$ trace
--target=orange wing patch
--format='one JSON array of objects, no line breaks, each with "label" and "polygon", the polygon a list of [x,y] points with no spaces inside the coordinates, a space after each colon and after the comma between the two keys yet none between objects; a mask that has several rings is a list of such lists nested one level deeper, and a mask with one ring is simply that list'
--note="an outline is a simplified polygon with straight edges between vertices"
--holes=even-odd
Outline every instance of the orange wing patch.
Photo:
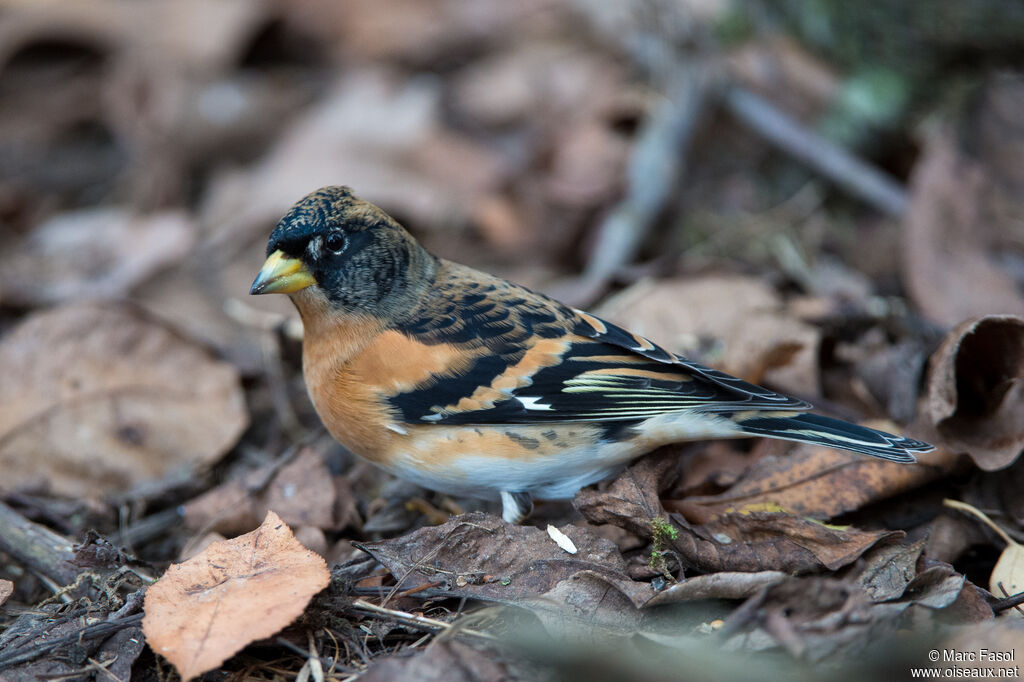
[{"label": "orange wing patch", "polygon": [[688,382],[692,380],[691,376],[686,374],[673,372],[663,372],[657,371],[636,369],[625,367],[610,367],[597,370],[592,370],[579,375],[583,377],[594,375],[606,375],[638,377],[666,381]]},{"label": "orange wing patch", "polygon": [[508,368],[494,379],[488,386],[482,386],[475,390],[471,396],[460,399],[458,403],[446,406],[440,410],[442,414],[449,413],[482,410],[492,408],[496,402],[507,399],[514,389],[530,385],[533,375],[542,368],[557,365],[570,345],[569,339],[541,339],[531,346],[516,364]]},{"label": "orange wing patch", "polygon": [[475,358],[479,356],[480,351],[468,351],[449,344],[423,344],[398,331],[388,330],[378,335],[352,363],[352,371],[369,384],[390,396],[412,390],[433,377],[448,374],[457,374],[467,369]]},{"label": "orange wing patch", "polygon": [[605,334],[607,331],[607,327],[603,321],[596,317],[590,314],[574,308],[574,312],[585,322],[599,334]]}]

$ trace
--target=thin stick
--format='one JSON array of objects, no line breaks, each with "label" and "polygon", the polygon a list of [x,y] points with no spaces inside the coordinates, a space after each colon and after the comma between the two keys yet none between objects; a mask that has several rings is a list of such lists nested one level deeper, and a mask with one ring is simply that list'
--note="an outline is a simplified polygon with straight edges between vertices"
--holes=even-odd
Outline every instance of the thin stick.
[{"label": "thin stick", "polygon": [[884,213],[899,218],[906,212],[909,201],[906,190],[893,178],[854,156],[846,150],[805,127],[757,95],[737,85],[726,87],[723,93],[723,102],[732,115],[760,136]]},{"label": "thin stick", "polygon": [[398,621],[425,627],[450,631],[455,630],[456,633],[462,633],[490,640],[496,640],[496,637],[488,633],[468,629],[458,628],[454,625],[446,622],[402,611],[395,610],[375,605],[362,599],[358,599],[353,602],[353,606],[359,609],[388,616]]},{"label": "thin stick", "polygon": [[968,504],[952,499],[943,499],[943,505],[976,516],[988,526],[1008,545],[1019,545],[1006,532],[997,525],[983,512]]}]

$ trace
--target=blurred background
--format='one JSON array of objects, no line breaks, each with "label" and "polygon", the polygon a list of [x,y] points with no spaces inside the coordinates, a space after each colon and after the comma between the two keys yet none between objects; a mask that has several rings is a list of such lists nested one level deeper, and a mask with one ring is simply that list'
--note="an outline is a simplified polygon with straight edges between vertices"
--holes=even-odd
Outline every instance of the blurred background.
[{"label": "blurred background", "polygon": [[[953,522],[939,504],[943,495],[962,492],[1024,536],[1023,467],[1016,459],[1024,444],[1024,320],[1007,317],[963,344],[954,329],[981,314],[1024,315],[1024,5],[1014,0],[905,2],[661,0],[0,0],[0,460],[4,501],[74,538],[93,526],[152,561],[176,560],[196,538],[251,530],[266,509],[222,523],[247,490],[217,488],[316,438],[318,423],[302,388],[297,318],[286,297],[247,296],[274,224],[293,202],[320,186],[343,184],[391,213],[434,253],[508,278],[609,318],[692,358],[810,400],[829,414],[911,433],[973,459],[967,472],[951,464],[871,497],[872,501],[920,487],[916,514],[882,518],[923,537],[943,518],[946,544],[925,552],[984,584],[999,553],[973,522]],[[389,479],[320,438],[300,499],[331,499],[322,518],[298,504],[284,520],[313,529],[303,540],[335,562],[357,556],[349,541],[398,534],[485,503],[442,498]],[[745,474],[751,444],[706,447],[672,497],[722,492]],[[612,537],[643,569],[646,539]],[[34,604],[40,586],[20,584],[19,600]],[[567,504],[537,515],[568,518]],[[1013,465],[1000,483],[987,472]],[[777,451],[758,444],[754,458]],[[818,513],[824,519],[859,507]]]},{"label": "blurred background", "polygon": [[1024,241],[1021,219],[1024,81],[1020,72],[1024,6],[1003,0],[857,5],[836,1],[731,3],[726,0],[657,0],[607,3],[596,0],[253,1],[9,0],[0,13],[0,246],[0,301],[6,323],[29,309],[81,298],[132,298],[251,370],[259,357],[243,326],[222,313],[229,298],[290,315],[287,301],[248,300],[246,292],[273,224],[294,201],[318,186],[343,183],[390,212],[436,252],[586,305],[642,277],[715,270],[756,274],[803,294],[847,296],[856,306],[873,296],[900,296],[929,321],[947,327],[982,312],[1021,312]]}]

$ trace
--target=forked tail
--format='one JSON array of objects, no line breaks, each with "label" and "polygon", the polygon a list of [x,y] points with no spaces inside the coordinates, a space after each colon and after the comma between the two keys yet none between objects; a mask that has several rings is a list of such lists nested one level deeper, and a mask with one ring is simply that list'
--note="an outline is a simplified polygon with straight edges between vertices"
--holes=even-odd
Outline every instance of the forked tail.
[{"label": "forked tail", "polygon": [[868,455],[891,461],[909,463],[916,461],[914,454],[934,450],[933,446],[924,442],[891,434],[839,420],[805,412],[797,416],[775,417],[766,415],[754,417],[738,422],[743,431],[748,434],[821,445]]}]

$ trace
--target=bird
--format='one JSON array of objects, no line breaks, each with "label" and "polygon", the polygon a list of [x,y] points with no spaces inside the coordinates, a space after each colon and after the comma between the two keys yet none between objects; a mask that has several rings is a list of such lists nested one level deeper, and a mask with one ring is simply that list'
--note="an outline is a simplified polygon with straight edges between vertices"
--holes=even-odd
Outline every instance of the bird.
[{"label": "bird", "polygon": [[915,454],[934,449],[927,443],[808,412],[812,405],[689,360],[621,327],[519,285],[432,254],[383,209],[356,197],[348,186],[321,187],[300,200],[279,221],[268,239],[266,260],[251,286],[250,294],[288,294],[303,323],[302,365],[305,384],[316,412],[331,435],[352,452],[398,477],[442,493],[501,501],[503,520],[519,524],[532,513],[534,499],[567,499],[583,487],[615,475],[635,459],[665,444],[696,440],[758,436],[820,445],[898,462],[915,462]]}]

